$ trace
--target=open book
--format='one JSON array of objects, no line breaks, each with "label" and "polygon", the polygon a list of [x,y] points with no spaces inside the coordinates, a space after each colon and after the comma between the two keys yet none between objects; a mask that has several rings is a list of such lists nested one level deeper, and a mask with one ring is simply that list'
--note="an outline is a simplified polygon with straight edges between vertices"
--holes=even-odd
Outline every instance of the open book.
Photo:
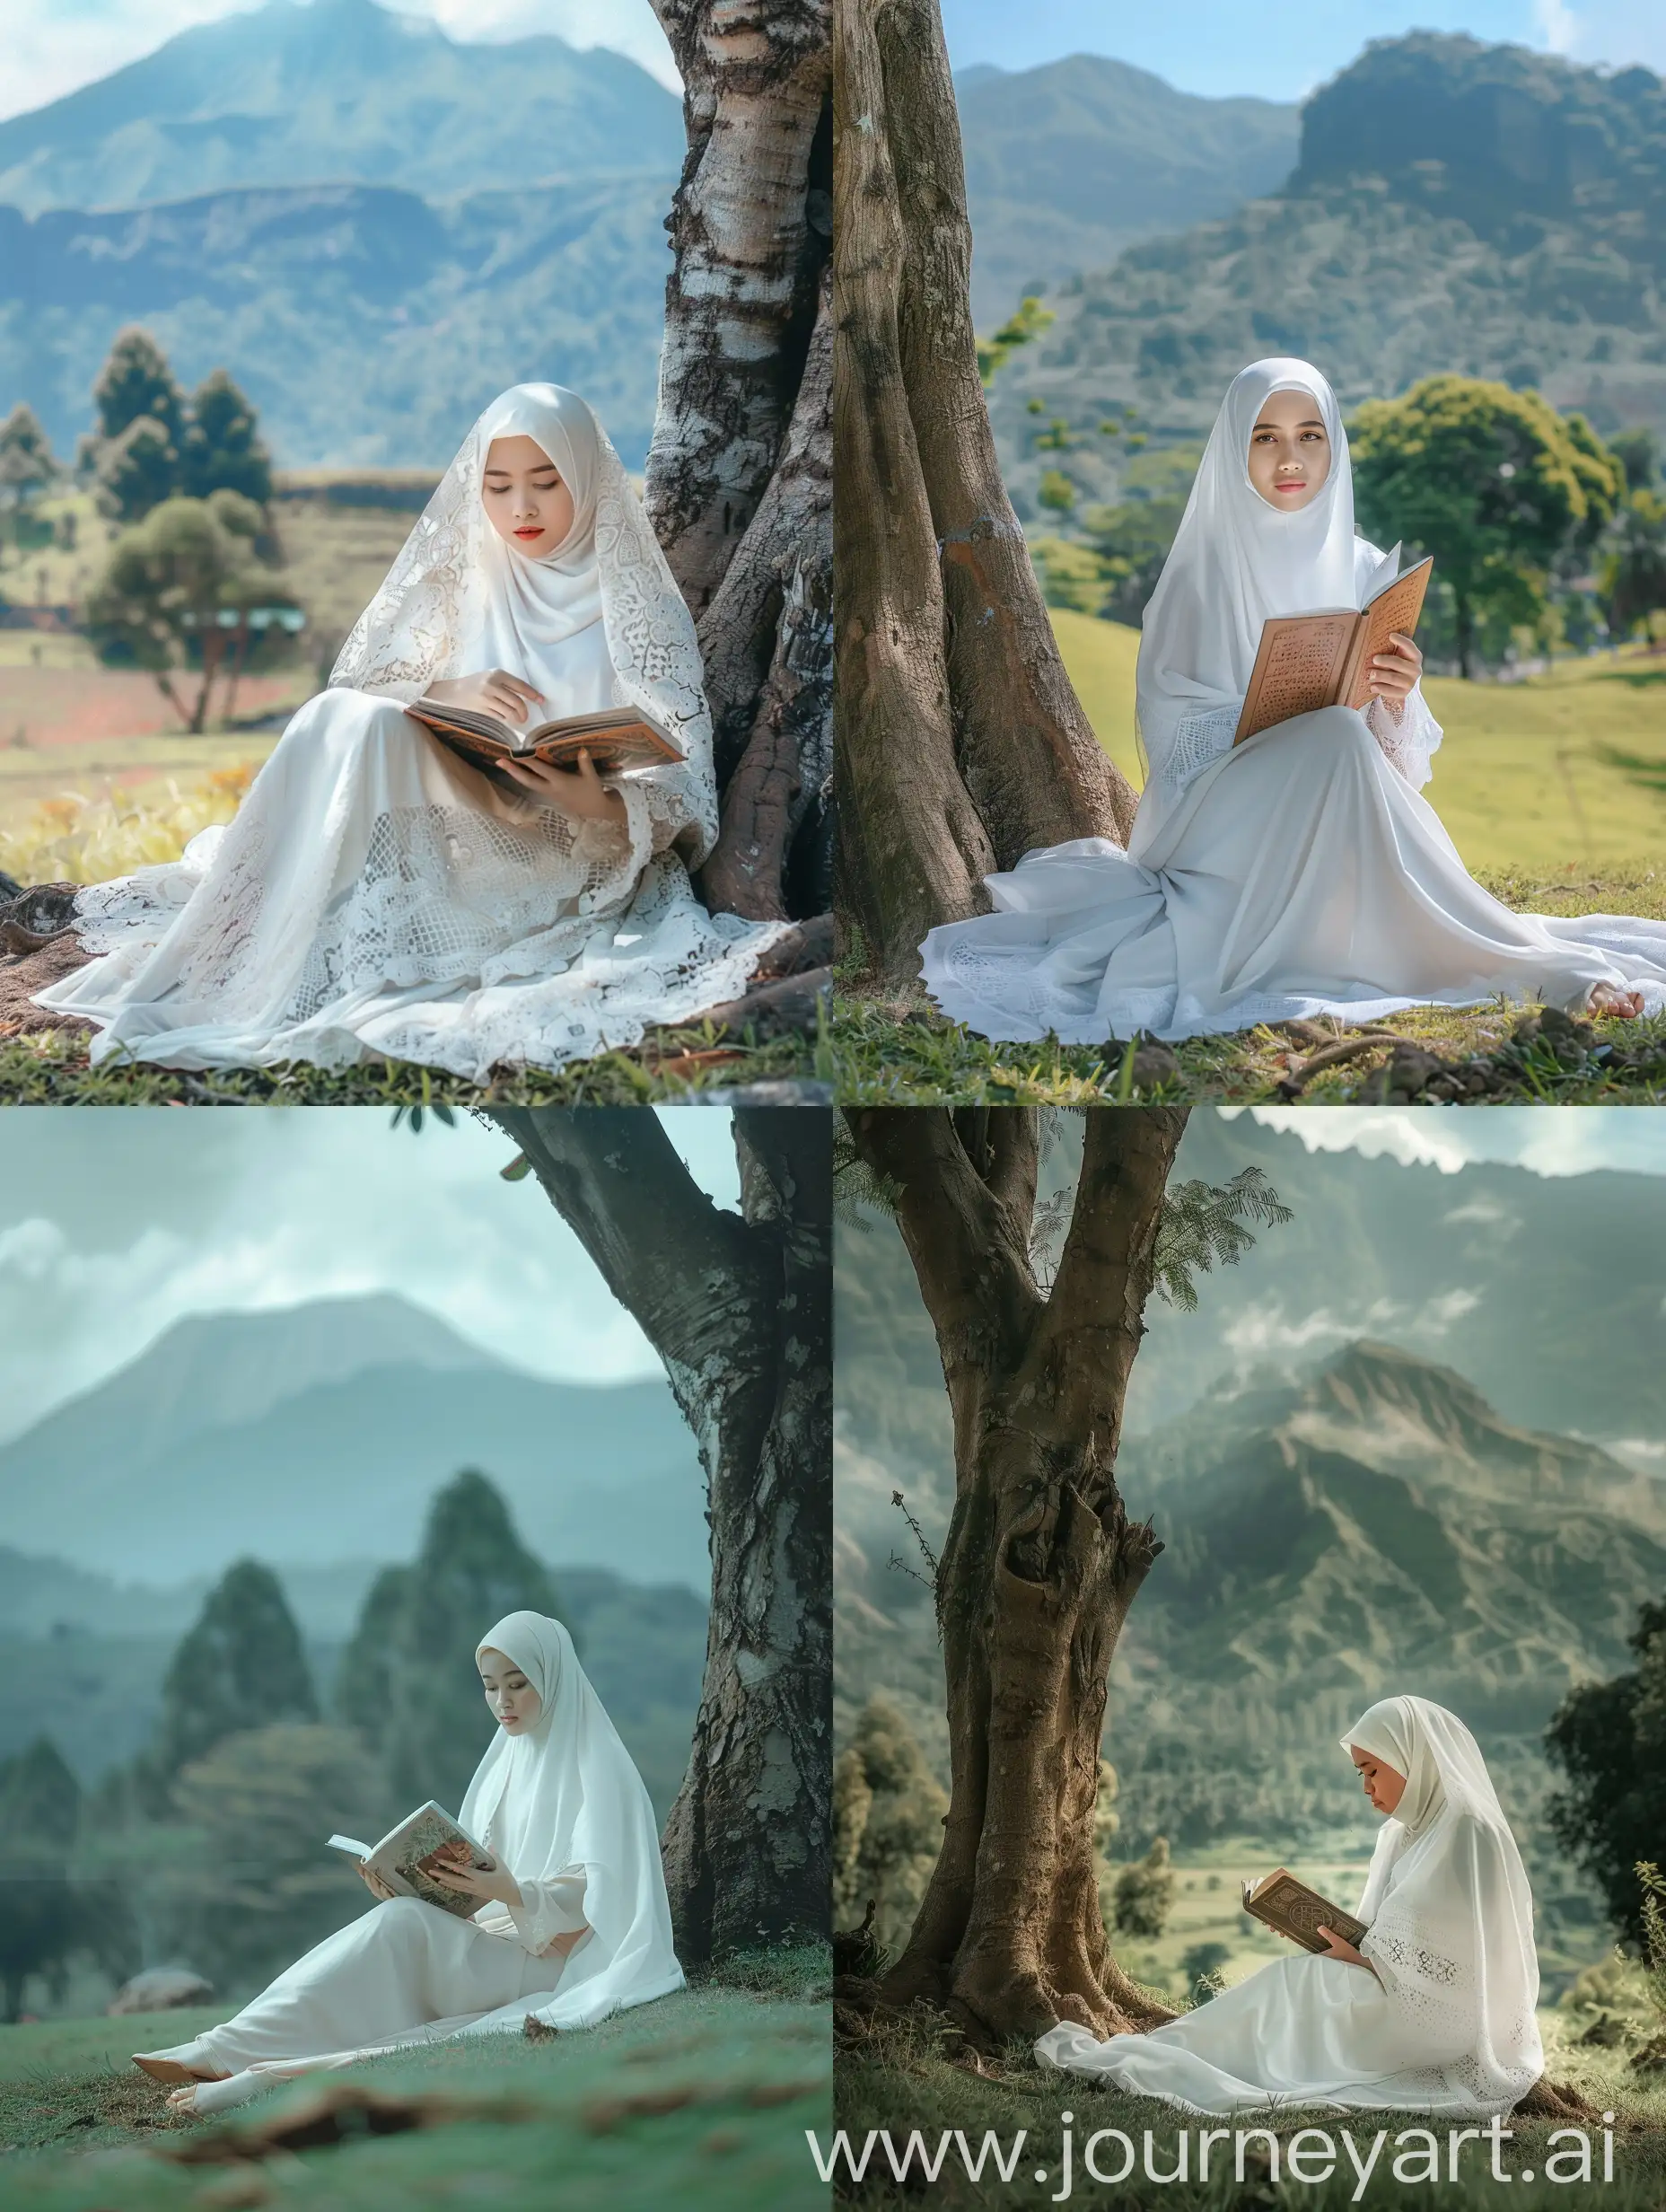
[{"label": "open book", "polygon": [[1326,1941],[1316,1933],[1321,1924],[1356,1947],[1367,1930],[1367,1925],[1333,1904],[1281,1866],[1257,1884],[1243,1884],[1243,1909],[1278,1934],[1289,1937],[1313,1953],[1326,1952]]},{"label": "open book", "polygon": [[1388,648],[1391,633],[1411,636],[1418,620],[1432,568],[1429,556],[1400,574],[1398,544],[1383,563],[1362,609],[1324,610],[1295,616],[1268,618],[1265,622],[1246,697],[1234,735],[1234,744],[1292,717],[1338,704],[1363,710],[1372,696],[1369,687],[1371,658]]},{"label": "open book", "polygon": [[460,1918],[471,1918],[480,1908],[482,1900],[434,1880],[421,1863],[446,1845],[460,1842],[469,1848],[472,1867],[480,1872],[493,1871],[499,1865],[496,1857],[466,1832],[435,1803],[431,1800],[408,1815],[374,1847],[337,1833],[329,1838],[329,1846],[368,1865],[399,1894],[415,1896]]},{"label": "open book", "polygon": [[[535,758],[559,768],[575,768],[580,749],[588,750],[598,775],[682,761],[686,755],[666,729],[634,707],[607,708],[557,718],[522,728],[492,715],[424,698],[407,707],[405,711],[472,765],[494,774],[504,759]],[[497,773],[496,779],[519,791],[526,788]]]}]

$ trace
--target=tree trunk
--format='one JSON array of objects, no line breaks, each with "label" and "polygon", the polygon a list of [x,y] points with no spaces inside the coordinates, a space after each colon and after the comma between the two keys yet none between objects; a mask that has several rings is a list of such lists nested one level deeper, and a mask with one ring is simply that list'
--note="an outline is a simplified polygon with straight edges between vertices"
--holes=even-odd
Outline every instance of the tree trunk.
[{"label": "tree trunk", "polygon": [[853,1110],[847,1117],[857,1149],[899,1191],[897,1216],[937,1338],[953,1419],[957,1497],[935,1584],[948,1694],[951,1795],[942,1850],[907,1946],[883,1983],[884,2000],[900,2006],[922,1997],[948,2006],[979,2040],[1034,2034],[1069,2018],[1101,2035],[1149,2026],[1168,2015],[1139,1993],[1111,1955],[1100,1908],[1092,1836],[1109,1672],[1122,1624],[1160,1546],[1148,1524],[1129,1523],[1114,1476],[1124,1399],[1142,1332],[1167,1181],[1186,1121],[1184,1109],[1103,1109],[1089,1116],[1074,1211],[1050,1297],[1040,1293],[1028,1257],[1038,1155],[1036,1118],[1028,1109]]},{"label": "tree trunk", "polygon": [[1474,632],[1472,605],[1469,593],[1461,589],[1454,588],[1454,615],[1456,639],[1460,674],[1466,680],[1474,680]]},{"label": "tree trunk", "polygon": [[645,473],[648,513],[699,628],[713,715],[723,822],[700,883],[708,904],[762,919],[820,911],[831,894],[826,852],[831,758],[831,339],[827,282],[831,211],[830,0],[654,0],[683,81],[688,154],[667,225],[673,246],[656,422]]},{"label": "tree trunk", "polygon": [[891,983],[913,979],[924,929],[985,905],[978,876],[1033,847],[1089,834],[1126,838],[1135,795],[1100,747],[1068,681],[1016,518],[1000,479],[978,368],[969,304],[970,241],[960,136],[936,0],[837,0],[835,439],[841,493],[836,525],[842,905],[861,928],[874,973]]},{"label": "tree trunk", "polygon": [[696,1186],[651,1110],[595,1109],[492,1110],[618,1297],[654,1346],[697,1441],[707,1480],[713,1588],[705,1673],[688,1769],[662,1841],[679,1952],[686,1962],[828,1932],[831,1804],[831,1181],[827,1117],[808,1109],[737,1110],[733,1125],[741,1180],[741,1214],[721,1212]]}]

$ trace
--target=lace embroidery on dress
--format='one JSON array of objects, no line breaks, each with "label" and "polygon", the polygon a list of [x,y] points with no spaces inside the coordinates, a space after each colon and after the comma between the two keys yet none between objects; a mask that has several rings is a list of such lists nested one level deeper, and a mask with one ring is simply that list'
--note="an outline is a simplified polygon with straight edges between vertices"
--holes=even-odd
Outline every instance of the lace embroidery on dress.
[{"label": "lace embroidery on dress", "polygon": [[1427,707],[1419,684],[1408,694],[1399,718],[1383,699],[1374,697],[1367,706],[1363,718],[1384,756],[1413,789],[1420,789],[1432,778],[1432,758],[1444,734]]},{"label": "lace embroidery on dress", "polygon": [[1231,750],[1242,703],[1180,719],[1175,728],[1173,742],[1161,765],[1160,778],[1164,794],[1172,799],[1211,763]]}]

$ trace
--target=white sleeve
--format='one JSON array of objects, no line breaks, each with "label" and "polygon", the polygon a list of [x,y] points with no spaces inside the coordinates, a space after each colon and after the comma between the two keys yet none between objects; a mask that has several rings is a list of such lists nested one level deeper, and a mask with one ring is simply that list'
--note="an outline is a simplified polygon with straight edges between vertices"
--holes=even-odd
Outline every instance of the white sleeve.
[{"label": "white sleeve", "polygon": [[1365,709],[1365,721],[1384,756],[1413,789],[1421,789],[1432,777],[1432,757],[1442,741],[1443,732],[1427,707],[1419,681],[1407,696],[1398,716],[1381,697],[1373,697]]},{"label": "white sleeve", "polygon": [[577,1932],[587,1926],[583,1909],[586,1877],[580,1868],[549,1880],[520,1882],[522,1902],[508,1909],[522,1946],[536,1956],[545,1953],[555,1936]]}]

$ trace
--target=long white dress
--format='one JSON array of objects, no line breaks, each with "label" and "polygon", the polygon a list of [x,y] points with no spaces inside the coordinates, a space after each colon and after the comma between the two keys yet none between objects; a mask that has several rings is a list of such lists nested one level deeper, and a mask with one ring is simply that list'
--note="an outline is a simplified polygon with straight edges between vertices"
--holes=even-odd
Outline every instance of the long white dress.
[{"label": "long white dress", "polygon": [[1408,1778],[1398,1815],[1384,1821],[1357,1914],[1368,1928],[1358,1947],[1372,1971],[1337,1958],[1303,1953],[1272,1963],[1158,2030],[1100,2040],[1072,2023],[1056,2024],[1035,2045],[1041,2061],[1210,2116],[1309,2104],[1344,2110],[1409,2110],[1475,2118],[1510,2111],[1543,2071],[1543,2053],[1535,2016],[1538,1980],[1530,1895],[1517,1848],[1473,1738],[1457,1716],[1420,1698],[1397,1697],[1373,1706],[1343,1741],[1373,1752]]},{"label": "long white dress", "polygon": [[[332,1069],[386,1055],[484,1081],[497,1063],[552,1068],[637,1042],[649,1026],[686,1021],[741,995],[761,955],[786,926],[706,913],[688,880],[717,834],[710,725],[692,620],[612,446],[583,400],[553,385],[508,391],[480,417],[337,662],[329,687],[296,713],[230,825],[201,832],[180,860],[79,892],[75,926],[93,961],[38,995],[38,1004],[93,1023],[92,1061],[122,1055],[187,1068],[266,1066],[294,1059]],[[542,692],[547,717],[629,703],[674,731],[684,762],[618,776],[624,821],[574,821],[530,792],[509,793],[458,758],[403,711],[434,680],[499,667]],[[504,545],[484,514],[480,484],[493,438],[530,434],[555,461],[575,496],[573,529],[556,552],[535,561]]]},{"label": "long white dress", "polygon": [[[565,1626],[548,1617],[522,1611],[496,1622],[478,1647],[507,1655],[538,1690],[541,1710],[528,1734],[496,1737],[469,1786],[459,1819],[515,1877],[522,1900],[513,1907],[489,1902],[466,1919],[412,1896],[383,1900],[312,1948],[232,2019],[182,2046],[142,2055],[222,2078],[197,2084],[192,2109],[207,2113],[239,2104],[279,2080],[451,2037],[520,2032],[532,2014],[548,2027],[575,2031],[681,1988],[685,1979],[673,1950],[670,1910],[652,1804],[636,1768],[582,1667]],[[585,1930],[565,1955],[550,1948],[554,1937]]]},{"label": "long white dress", "polygon": [[[1094,1044],[1144,1030],[1171,1040],[1327,1014],[1360,1023],[1417,1005],[1474,1005],[1500,996],[1579,1011],[1597,983],[1641,991],[1647,1014],[1666,1008],[1666,924],[1616,915],[1556,919],[1514,913],[1474,882],[1423,790],[1442,734],[1417,686],[1399,716],[1379,700],[1363,714],[1341,707],[1283,722],[1235,747],[1232,742],[1266,617],[1361,603],[1396,560],[1355,535],[1347,443],[1333,392],[1311,364],[1278,359],[1250,364],[1228,391],[1143,630],[1138,666],[1139,721],[1151,768],[1126,852],[1108,838],[1084,838],[1035,851],[986,881],[995,911],[933,929],[922,946],[924,984],[942,1012],[989,1039]],[[1331,436],[1331,473],[1307,509],[1276,513],[1250,483],[1249,434],[1269,391],[1295,388],[1315,396]]]}]

